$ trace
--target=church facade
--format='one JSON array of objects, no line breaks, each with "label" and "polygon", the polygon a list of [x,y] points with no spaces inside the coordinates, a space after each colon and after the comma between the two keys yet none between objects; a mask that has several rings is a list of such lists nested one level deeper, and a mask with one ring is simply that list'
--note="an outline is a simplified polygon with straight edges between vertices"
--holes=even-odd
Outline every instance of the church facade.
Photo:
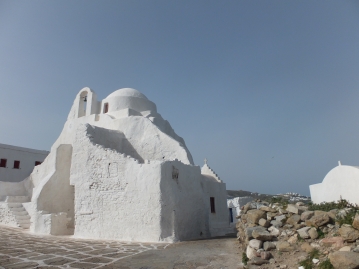
[{"label": "church facade", "polygon": [[81,238],[111,239],[128,241],[171,242],[222,235],[229,231],[229,218],[226,200],[226,186],[205,161],[204,167],[195,166],[183,139],[175,133],[171,126],[157,111],[156,105],[140,92],[129,88],[117,90],[101,101],[97,100],[96,93],[88,88],[84,88],[77,94],[61,134],[53,145],[49,154],[42,164],[36,166],[29,177],[18,183],[11,183],[12,193],[0,204],[0,223],[15,226],[17,217],[12,217],[13,208],[17,208],[27,220],[31,232],[42,234],[63,235],[71,235]]}]

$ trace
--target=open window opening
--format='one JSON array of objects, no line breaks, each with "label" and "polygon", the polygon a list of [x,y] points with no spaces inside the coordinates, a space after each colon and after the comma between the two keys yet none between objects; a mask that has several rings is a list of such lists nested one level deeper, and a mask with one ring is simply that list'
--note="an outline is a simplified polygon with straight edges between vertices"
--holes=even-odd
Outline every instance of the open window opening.
[{"label": "open window opening", "polygon": [[8,159],[0,159],[0,167],[2,167],[6,168],[7,160]]},{"label": "open window opening", "polygon": [[78,117],[81,117],[86,115],[87,105],[88,92],[86,91],[85,91],[80,94],[78,110]]},{"label": "open window opening", "polygon": [[210,201],[211,213],[215,213],[215,198],[214,197],[210,197]]},{"label": "open window opening", "polygon": [[15,159],[13,169],[20,169],[20,161],[16,160]]},{"label": "open window opening", "polygon": [[103,112],[104,114],[108,112],[109,106],[109,104],[107,103],[104,104]]}]

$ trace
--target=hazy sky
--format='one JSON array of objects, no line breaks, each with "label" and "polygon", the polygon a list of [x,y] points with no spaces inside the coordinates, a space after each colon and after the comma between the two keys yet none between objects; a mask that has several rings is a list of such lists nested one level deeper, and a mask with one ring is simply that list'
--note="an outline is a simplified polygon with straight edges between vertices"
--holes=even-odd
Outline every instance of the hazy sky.
[{"label": "hazy sky", "polygon": [[309,185],[321,182],[327,173],[341,160],[343,164],[359,165],[359,1],[266,1],[212,1],[206,0],[154,1],[79,1],[8,1],[0,0],[0,90],[1,96],[0,143],[48,150],[60,133],[76,94],[85,86],[92,88],[101,100],[118,88],[131,87],[140,91],[157,104],[158,112],[170,122],[177,134],[183,137],[197,165],[202,165],[205,156],[211,166],[227,184],[227,189],[241,189],[265,193],[298,192],[309,196]]}]

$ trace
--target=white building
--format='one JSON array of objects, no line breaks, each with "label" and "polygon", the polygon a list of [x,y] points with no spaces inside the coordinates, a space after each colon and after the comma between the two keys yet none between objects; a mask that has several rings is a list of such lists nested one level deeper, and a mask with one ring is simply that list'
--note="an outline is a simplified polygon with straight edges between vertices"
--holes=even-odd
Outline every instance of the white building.
[{"label": "white building", "polygon": [[236,217],[240,215],[241,209],[241,207],[254,200],[254,198],[249,196],[244,196],[246,197],[238,197],[228,198],[227,201],[227,206],[229,210],[229,215],[230,227],[235,228],[238,221],[238,220]]},{"label": "white building", "polygon": [[331,170],[325,177],[322,183],[311,185],[309,186],[310,190],[311,198],[314,203],[328,202],[337,201],[341,199],[345,199],[354,204],[359,204],[359,166],[352,166],[342,165],[339,161],[339,165]]},{"label": "white building", "polygon": [[[35,233],[59,235],[72,234],[76,237],[110,239],[130,241],[170,242],[221,235],[228,231],[229,223],[225,185],[206,163],[202,168],[195,166],[183,139],[176,134],[168,122],[157,113],[156,105],[136,90],[127,88],[115,91],[102,101],[98,101],[95,92],[88,88],[84,88],[77,95],[61,134],[52,147],[49,155],[41,165],[37,166],[28,178],[21,182],[12,184],[10,193],[0,207],[0,222],[9,225],[17,225],[30,226],[30,231]],[[16,205],[16,212],[22,212],[21,223],[15,223],[19,218],[13,214]]]},{"label": "white building", "polygon": [[11,182],[18,182],[29,176],[33,170],[35,166],[41,164],[49,153],[48,151],[38,150],[20,147],[2,144],[0,144],[0,181]]}]

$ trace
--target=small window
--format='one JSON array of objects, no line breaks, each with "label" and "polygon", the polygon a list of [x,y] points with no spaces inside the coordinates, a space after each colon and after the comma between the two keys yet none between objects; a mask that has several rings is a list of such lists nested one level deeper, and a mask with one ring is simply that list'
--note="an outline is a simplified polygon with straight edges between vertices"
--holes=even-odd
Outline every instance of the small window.
[{"label": "small window", "polygon": [[233,223],[233,209],[231,208],[229,208],[230,222],[231,223]]},{"label": "small window", "polygon": [[215,213],[215,198],[214,197],[210,197],[210,203],[211,209],[211,213]]},{"label": "small window", "polygon": [[16,169],[20,169],[20,161],[15,160],[14,163],[14,164],[13,168]]},{"label": "small window", "polygon": [[43,162],[38,161],[35,161],[35,166],[39,165]]},{"label": "small window", "polygon": [[0,167],[5,167],[6,169],[7,159],[0,159]]},{"label": "small window", "polygon": [[103,113],[107,113],[109,108],[109,106],[107,102],[106,104],[105,102],[104,107]]}]

